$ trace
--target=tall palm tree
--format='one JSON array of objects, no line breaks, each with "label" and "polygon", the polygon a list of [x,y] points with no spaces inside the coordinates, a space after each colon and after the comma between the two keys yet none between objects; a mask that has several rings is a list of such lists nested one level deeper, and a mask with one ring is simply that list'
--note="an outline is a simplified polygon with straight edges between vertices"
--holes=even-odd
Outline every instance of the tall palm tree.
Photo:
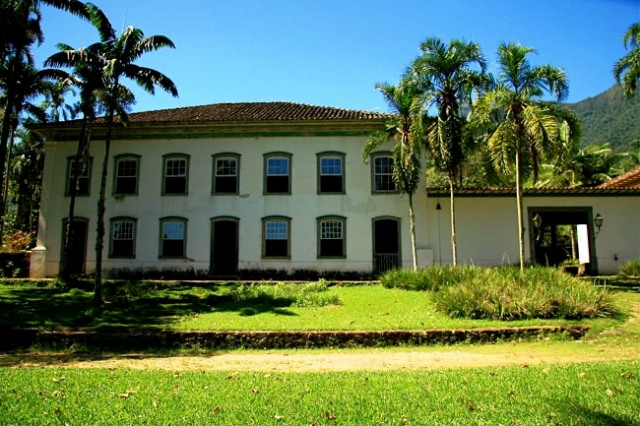
[{"label": "tall palm tree", "polygon": [[142,30],[129,26],[119,37],[115,38],[115,33],[102,43],[101,61],[103,61],[103,78],[106,83],[103,102],[107,112],[107,130],[101,176],[99,197],[97,209],[96,263],[96,270],[94,292],[94,304],[98,305],[102,303],[101,289],[102,285],[102,264],[105,228],[104,218],[105,214],[105,198],[112,131],[116,115],[120,117],[122,122],[126,122],[126,109],[134,100],[131,92],[119,82],[124,78],[128,78],[134,81],[149,93],[154,94],[156,86],[176,97],[178,96],[178,91],[172,80],[160,72],[149,68],[138,66],[134,62],[140,58],[144,53],[158,50],[162,48],[175,48],[173,42],[165,36],[157,35],[145,38]]},{"label": "tall palm tree", "polygon": [[[461,112],[461,105],[470,105],[472,91],[485,86],[488,80],[484,74],[486,62],[479,45],[473,42],[469,43],[454,39],[448,45],[436,37],[429,37],[420,46],[422,53],[409,68],[409,75],[424,84],[432,102],[436,106],[438,113],[437,119],[431,121],[426,130],[427,144],[435,161],[436,167],[447,174],[450,192],[451,238],[453,266],[457,265],[457,246],[455,220],[454,188],[464,156],[463,151],[463,127],[466,121]],[[480,69],[473,69],[473,63]]]},{"label": "tall palm tree", "polygon": [[622,85],[624,93],[629,97],[634,96],[638,82],[640,82],[640,21],[631,25],[628,29],[623,38],[623,43],[626,49],[631,49],[628,53],[617,61],[614,66],[614,74],[618,84]]},{"label": "tall palm tree", "polygon": [[[73,227],[75,212],[75,203],[79,178],[88,164],[90,143],[92,126],[96,117],[99,98],[104,96],[105,86],[102,71],[102,65],[99,54],[101,43],[95,43],[86,48],[77,49],[65,44],[57,44],[59,52],[52,55],[45,62],[45,66],[54,67],[40,72],[45,75],[73,85],[78,88],[79,96],[78,109],[82,116],[82,124],[76,154],[74,160],[74,165],[71,170],[71,178],[69,188],[69,212],[65,232],[64,247],[61,257],[61,274],[64,278],[69,276],[67,254],[74,241]],[[71,67],[72,71],[68,73],[58,68]]]},{"label": "tall palm tree", "polygon": [[[44,4],[65,11],[89,21],[102,33],[104,29],[104,15],[94,13],[97,8],[91,3],[86,4],[78,0],[0,0],[0,87],[5,94],[4,112],[0,134],[0,189],[4,186],[6,158],[9,138],[12,131],[12,117],[17,116],[15,108],[18,103],[16,86],[20,80],[20,69],[24,63],[28,63],[31,55],[31,48],[34,44],[42,42],[44,38],[40,25],[40,5]],[[0,208],[5,204],[0,193]]]},{"label": "tall palm tree", "polygon": [[386,130],[373,132],[367,140],[363,153],[363,159],[366,163],[371,152],[378,147],[392,140],[394,144],[393,153],[393,179],[399,192],[408,195],[410,229],[413,265],[414,270],[418,270],[417,249],[415,230],[415,214],[413,204],[413,196],[419,184],[421,165],[422,126],[425,114],[422,87],[414,82],[405,79],[397,85],[379,84],[375,86],[380,91],[395,115],[386,124]]},{"label": "tall palm tree", "polygon": [[566,75],[562,69],[550,65],[532,66],[527,57],[534,49],[513,43],[502,43],[498,49],[498,59],[499,73],[496,87],[478,100],[474,112],[477,120],[491,130],[487,134],[489,150],[493,162],[499,170],[509,174],[515,168],[520,267],[524,271],[525,261],[522,191],[523,175],[527,172],[532,172],[534,184],[538,177],[539,161],[546,155],[552,155],[557,146],[560,124],[559,119],[561,115],[552,103],[539,101],[545,93],[553,94],[558,101],[564,99],[568,92]]}]

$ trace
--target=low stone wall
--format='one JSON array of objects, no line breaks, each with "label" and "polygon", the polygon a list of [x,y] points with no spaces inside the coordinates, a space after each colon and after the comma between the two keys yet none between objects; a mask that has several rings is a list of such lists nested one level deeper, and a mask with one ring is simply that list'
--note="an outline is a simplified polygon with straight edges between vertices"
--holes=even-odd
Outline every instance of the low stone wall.
[{"label": "low stone wall", "polygon": [[513,340],[551,334],[564,334],[576,339],[582,338],[588,330],[588,326],[542,326],[536,327],[492,328],[463,330],[371,331],[300,331],[228,332],[214,331],[208,332],[172,331],[153,329],[124,329],[120,328],[80,329],[57,329],[50,331],[35,329],[12,329],[2,331],[0,350],[16,350],[39,346],[56,349],[144,350],[173,349],[181,348],[232,349],[238,348],[259,349],[319,348],[324,347],[338,348],[365,347],[417,346],[437,344],[474,343],[488,343],[503,340]]}]

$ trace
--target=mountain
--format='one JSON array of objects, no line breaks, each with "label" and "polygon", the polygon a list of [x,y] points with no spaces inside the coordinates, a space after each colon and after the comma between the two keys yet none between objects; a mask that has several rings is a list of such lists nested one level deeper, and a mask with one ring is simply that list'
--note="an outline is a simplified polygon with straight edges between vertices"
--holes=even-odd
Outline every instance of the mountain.
[{"label": "mountain", "polygon": [[615,85],[606,91],[594,97],[585,99],[577,103],[567,104],[582,120],[583,129],[581,146],[596,144],[602,144],[607,142],[616,150],[625,150],[629,148],[631,141],[640,140],[640,93],[629,99],[624,96],[619,86]]}]

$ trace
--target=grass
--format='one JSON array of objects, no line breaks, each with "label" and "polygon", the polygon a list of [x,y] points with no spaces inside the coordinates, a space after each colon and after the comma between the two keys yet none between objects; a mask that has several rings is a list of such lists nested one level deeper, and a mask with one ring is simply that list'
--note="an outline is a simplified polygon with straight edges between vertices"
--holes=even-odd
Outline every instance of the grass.
[{"label": "grass", "polygon": [[618,312],[613,299],[607,291],[594,286],[591,282],[571,276],[557,269],[537,266],[526,268],[522,273],[519,268],[511,267],[490,268],[473,266],[435,266],[416,271],[391,271],[381,277],[382,284],[389,288],[402,288],[412,290],[426,290],[431,293],[436,309],[449,316],[459,318],[506,320],[544,318],[577,319],[615,316]]},{"label": "grass", "polygon": [[445,425],[476,424],[531,425],[628,425],[640,423],[640,392],[640,364],[636,361],[526,367],[522,366],[480,369],[401,372],[305,373],[248,373],[187,371],[179,373],[122,369],[0,369],[0,410],[3,424],[99,424],[106,425],[135,424],[298,425],[357,425],[362,424],[379,425],[432,424]]},{"label": "grass", "polygon": [[634,259],[626,262],[620,265],[618,273],[621,277],[626,278],[634,277],[636,278],[640,278],[640,259]]},{"label": "grass", "polygon": [[[302,295],[297,303],[291,296],[282,296],[281,288],[272,285],[273,293],[265,293],[258,287],[239,288],[236,284],[210,284],[173,282],[165,283],[148,282],[119,284],[104,292],[108,302],[102,310],[95,310],[91,307],[92,293],[75,288],[69,289],[55,285],[6,282],[0,286],[0,327],[45,327],[113,326],[122,325],[132,327],[151,326],[181,330],[377,330],[401,329],[405,330],[455,328],[501,327],[508,325],[501,321],[452,318],[436,311],[428,293],[418,293],[396,289],[386,289],[379,285],[369,285],[325,288],[318,292],[310,292],[321,299],[311,303]],[[546,319],[511,321],[508,326],[555,325],[572,321]],[[586,321],[590,326],[598,327],[599,322],[610,324],[612,320],[600,319]],[[304,295],[303,286],[297,286]],[[622,320],[620,315],[614,322]]]}]

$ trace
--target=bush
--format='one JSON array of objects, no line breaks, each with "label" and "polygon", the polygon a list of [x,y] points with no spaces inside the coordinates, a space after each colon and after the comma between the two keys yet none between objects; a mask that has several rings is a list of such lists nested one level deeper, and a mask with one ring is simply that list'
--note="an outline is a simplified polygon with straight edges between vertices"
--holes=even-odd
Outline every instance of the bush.
[{"label": "bush", "polygon": [[626,278],[633,277],[640,278],[640,259],[634,259],[621,264],[618,271],[618,275]]},{"label": "bush", "polygon": [[474,276],[479,268],[472,266],[435,266],[414,271],[403,269],[396,269],[385,272],[380,278],[381,284],[387,288],[397,288],[409,290],[430,291],[439,291],[441,288],[451,286],[467,280]]},{"label": "bush", "polygon": [[535,267],[526,269],[522,274],[518,268],[476,268],[475,274],[469,279],[454,286],[446,287],[433,294],[433,300],[438,310],[452,317],[465,317],[473,319],[516,320],[539,318],[579,319],[612,316],[619,313],[609,293],[594,286],[591,282],[578,279],[553,268]]},{"label": "bush", "polygon": [[278,307],[292,306],[301,307],[320,307],[328,305],[336,305],[341,303],[339,298],[335,295],[328,292],[327,282],[322,279],[315,283],[303,284],[259,284],[241,285],[231,290],[230,295],[235,303],[249,303],[257,305],[266,305]]}]

